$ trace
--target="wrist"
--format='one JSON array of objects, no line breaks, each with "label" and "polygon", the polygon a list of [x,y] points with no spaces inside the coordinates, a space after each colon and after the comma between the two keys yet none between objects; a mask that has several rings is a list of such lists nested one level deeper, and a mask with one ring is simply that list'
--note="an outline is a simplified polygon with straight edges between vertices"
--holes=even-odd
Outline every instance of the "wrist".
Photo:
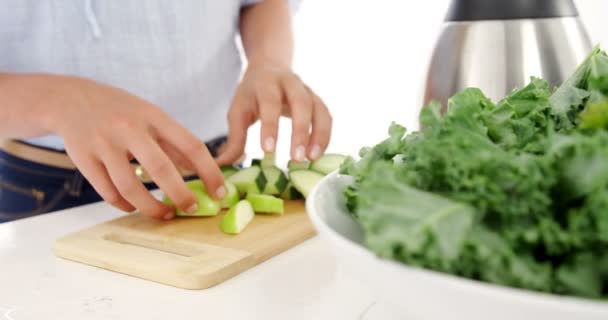
[{"label": "wrist", "polygon": [[27,116],[40,128],[51,134],[61,134],[61,129],[64,125],[69,114],[69,108],[77,105],[83,102],[74,101],[78,98],[78,88],[83,79],[68,76],[56,75],[35,75],[32,81],[33,92],[40,92],[32,103],[31,114]]},{"label": "wrist", "polygon": [[266,68],[270,68],[287,69],[291,70],[292,66],[291,58],[279,57],[274,57],[267,55],[256,55],[248,57],[247,66],[249,68],[256,68],[261,67]]}]

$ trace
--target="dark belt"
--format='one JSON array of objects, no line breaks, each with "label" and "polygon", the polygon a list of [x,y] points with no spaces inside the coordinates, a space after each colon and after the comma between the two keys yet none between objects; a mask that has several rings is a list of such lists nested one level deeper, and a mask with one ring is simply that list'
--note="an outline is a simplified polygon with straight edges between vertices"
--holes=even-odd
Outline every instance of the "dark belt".
[{"label": "dark belt", "polygon": [[[1,150],[13,156],[32,162],[54,167],[70,170],[77,170],[77,167],[65,151],[52,149],[34,145],[24,142],[16,140],[0,140],[0,150]],[[211,153],[214,157],[221,153],[226,141],[226,137],[220,137],[210,141],[206,144]],[[142,166],[135,161],[131,161],[131,165],[136,176],[144,183],[149,183],[154,182]],[[190,177],[196,175],[196,173],[188,170],[179,169],[180,173],[184,177]]]}]

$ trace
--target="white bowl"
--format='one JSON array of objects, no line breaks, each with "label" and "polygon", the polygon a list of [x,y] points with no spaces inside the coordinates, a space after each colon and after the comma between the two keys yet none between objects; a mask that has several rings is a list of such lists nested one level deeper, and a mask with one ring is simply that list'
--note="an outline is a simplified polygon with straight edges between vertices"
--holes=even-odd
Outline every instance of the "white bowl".
[{"label": "white bowl", "polygon": [[587,319],[608,320],[608,302],[603,302],[541,293],[499,286],[418,268],[410,267],[400,263],[379,258],[363,246],[363,231],[347,212],[342,192],[352,181],[351,177],[332,173],[321,181],[310,194],[306,204],[308,213],[319,235],[333,250],[339,267],[344,273],[359,280],[365,285],[383,302],[404,317],[408,316],[414,319],[441,319],[494,320],[545,319],[558,320]]}]

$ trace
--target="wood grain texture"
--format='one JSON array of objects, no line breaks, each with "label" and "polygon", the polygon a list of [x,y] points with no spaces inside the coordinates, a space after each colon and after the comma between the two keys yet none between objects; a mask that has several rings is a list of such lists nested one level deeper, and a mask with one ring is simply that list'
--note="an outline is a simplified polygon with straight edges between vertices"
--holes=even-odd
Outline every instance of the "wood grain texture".
[{"label": "wood grain texture", "polygon": [[285,214],[281,216],[258,214],[240,235],[228,235],[221,232],[219,225],[225,211],[214,217],[178,218],[168,222],[153,220],[138,214],[130,215],[68,235],[57,240],[54,246],[54,253],[60,257],[141,278],[186,289],[204,289],[222,282],[314,236],[315,232],[309,221],[302,201],[285,201]]}]

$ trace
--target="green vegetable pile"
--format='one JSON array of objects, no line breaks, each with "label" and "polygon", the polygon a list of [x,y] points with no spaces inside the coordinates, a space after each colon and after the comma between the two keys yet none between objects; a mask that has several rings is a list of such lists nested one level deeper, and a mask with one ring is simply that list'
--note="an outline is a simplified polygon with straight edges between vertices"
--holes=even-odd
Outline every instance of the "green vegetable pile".
[{"label": "green vegetable pile", "polygon": [[446,112],[442,114],[440,104],[433,103],[423,109],[420,119],[424,129],[406,135],[406,128],[394,123],[390,126],[388,138],[372,148],[362,148],[359,160],[349,159],[341,166],[341,172],[355,177],[355,183],[344,191],[348,208],[364,229],[366,245],[380,257],[396,260],[412,266],[421,267],[497,284],[554,293],[595,298],[608,298],[608,56],[597,47],[578,68],[574,74],[557,89],[553,89],[542,79],[533,78],[527,87],[516,90],[495,104],[478,89],[467,89],[450,98]]}]

